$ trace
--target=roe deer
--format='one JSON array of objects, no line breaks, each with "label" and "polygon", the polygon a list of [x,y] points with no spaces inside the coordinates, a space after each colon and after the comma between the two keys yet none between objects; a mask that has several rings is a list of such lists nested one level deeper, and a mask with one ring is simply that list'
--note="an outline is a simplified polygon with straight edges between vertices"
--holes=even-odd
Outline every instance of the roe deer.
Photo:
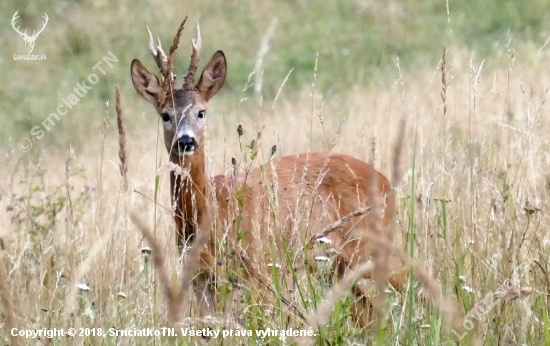
[{"label": "roe deer", "polygon": [[[169,77],[171,85],[167,90],[162,87],[162,82],[138,60],[132,60],[131,75],[134,87],[143,98],[153,105],[161,117],[164,129],[164,142],[171,162],[184,170],[187,174],[170,173],[170,186],[175,210],[176,242],[181,256],[186,245],[192,242],[196,233],[212,212],[215,220],[207,231],[209,240],[200,254],[200,274],[194,283],[201,288],[201,303],[216,305],[216,298],[214,280],[219,269],[229,263],[237,250],[244,254],[236,265],[244,269],[241,275],[249,280],[254,280],[253,273],[269,273],[275,262],[285,268],[310,268],[315,265],[319,250],[311,249],[309,239],[346,216],[363,209],[364,212],[343,220],[339,226],[317,239],[330,246],[335,256],[332,271],[340,279],[348,269],[370,260],[377,249],[371,239],[363,236],[373,232],[389,238],[390,224],[395,212],[395,198],[388,179],[368,164],[348,155],[324,152],[304,153],[282,157],[269,162],[263,169],[258,168],[236,175],[217,175],[211,180],[206,173],[205,140],[205,127],[209,102],[223,86],[226,77],[227,63],[223,51],[217,51],[208,62],[196,84],[194,80],[198,65],[201,48],[200,30],[197,23],[197,39],[193,40],[190,66],[181,87],[176,85],[170,71],[169,62],[159,43],[156,48],[150,31],[150,50],[162,74]],[[395,288],[400,289],[406,280],[407,272],[397,272],[402,267],[396,257],[388,256],[386,278]],[[353,291],[358,299],[354,313],[357,319],[366,300],[358,284]],[[220,252],[220,242],[230,251]],[[363,277],[370,278],[374,275],[370,272]],[[358,320],[364,325],[364,318]]]}]

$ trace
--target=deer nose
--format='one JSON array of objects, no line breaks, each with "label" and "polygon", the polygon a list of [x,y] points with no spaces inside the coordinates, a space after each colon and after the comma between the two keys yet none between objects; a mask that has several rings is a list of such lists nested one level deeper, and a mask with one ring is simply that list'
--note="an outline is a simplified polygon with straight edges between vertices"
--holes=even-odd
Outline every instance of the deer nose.
[{"label": "deer nose", "polygon": [[191,152],[197,149],[197,144],[196,140],[192,137],[188,135],[183,135],[183,136],[179,138],[178,143],[179,150],[183,152]]}]

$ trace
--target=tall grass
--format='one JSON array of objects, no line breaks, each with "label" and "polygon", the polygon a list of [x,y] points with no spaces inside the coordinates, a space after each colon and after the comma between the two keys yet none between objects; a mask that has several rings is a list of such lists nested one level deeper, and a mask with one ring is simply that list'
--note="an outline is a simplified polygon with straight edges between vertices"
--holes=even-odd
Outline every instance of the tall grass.
[{"label": "tall grass", "polygon": [[[477,344],[550,344],[548,316],[550,277],[548,215],[550,185],[547,134],[549,130],[547,97],[550,86],[546,40],[548,8],[546,2],[465,2],[447,5],[415,1],[404,3],[326,2],[325,7],[304,1],[241,5],[233,2],[215,3],[120,2],[116,9],[106,2],[59,3],[0,4],[5,16],[0,27],[10,33],[9,15],[19,8],[27,24],[45,10],[51,21],[34,48],[46,50],[48,62],[19,63],[3,52],[3,85],[2,137],[6,144],[0,189],[1,253],[0,290],[3,304],[1,342],[25,344],[26,340],[10,341],[9,328],[32,329],[71,327],[133,329],[184,326],[239,329],[288,329],[287,314],[304,313],[307,324],[319,329],[316,339],[296,340],[236,336],[209,340],[213,344],[283,344],[295,341],[323,344]],[[231,158],[250,159],[251,152],[244,145],[262,134],[252,166],[269,161],[272,145],[276,145],[275,157],[311,149],[345,152],[372,163],[395,182],[399,208],[395,220],[394,246],[407,251],[413,274],[407,292],[390,291],[372,332],[365,337],[350,321],[351,303],[346,291],[312,276],[302,292],[287,293],[283,279],[274,281],[269,299],[246,293],[235,299],[228,284],[220,294],[227,304],[228,316],[204,315],[185,289],[189,279],[179,270],[169,198],[165,156],[156,117],[134,92],[129,81],[129,61],[136,56],[154,66],[147,54],[147,24],[167,42],[183,15],[199,12],[205,50],[223,49],[229,60],[229,84],[213,102],[208,131],[209,171],[214,174],[234,170]],[[16,151],[17,140],[52,110],[110,49],[121,60],[81,102],[26,155]],[[50,340],[54,344],[172,344],[172,337],[95,337],[91,335]],[[249,85],[260,43],[275,15],[278,19],[263,66],[261,105]],[[114,127],[114,106],[103,112],[105,99],[114,101],[114,85],[119,84],[124,105],[119,115],[126,127]],[[183,33],[174,72],[184,71],[190,49],[190,31]],[[1,37],[6,52],[20,52],[24,42],[14,34]],[[142,223],[138,230],[130,221],[130,209],[139,214]],[[398,164],[392,162],[396,141],[403,145]],[[178,305],[164,297],[180,294],[179,317],[172,309]],[[200,343],[202,338],[180,338],[180,344]],[[149,248],[164,261],[154,266]],[[447,35],[433,40],[440,27]],[[241,136],[235,130],[240,123],[245,132]],[[288,83],[281,85],[291,67]],[[448,47],[442,59],[443,41]],[[319,64],[314,76],[317,51]]]}]

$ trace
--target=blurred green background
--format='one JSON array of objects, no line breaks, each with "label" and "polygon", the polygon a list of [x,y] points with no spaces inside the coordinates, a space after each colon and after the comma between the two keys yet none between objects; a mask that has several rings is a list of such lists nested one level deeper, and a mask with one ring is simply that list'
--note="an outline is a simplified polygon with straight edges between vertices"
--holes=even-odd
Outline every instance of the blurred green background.
[{"label": "blurred green background", "polygon": [[[397,57],[402,71],[436,66],[444,46],[462,47],[480,60],[489,55],[493,57],[486,65],[508,63],[509,59],[497,59],[507,55],[507,44],[511,37],[514,43],[514,54],[530,54],[546,44],[550,33],[550,2],[546,0],[480,0],[443,1],[411,0],[389,1],[284,0],[248,1],[217,0],[197,1],[61,1],[5,1],[0,4],[0,25],[1,35],[0,71],[3,81],[0,85],[0,140],[7,151],[14,150],[20,137],[28,135],[31,128],[40,123],[71,93],[76,84],[87,78],[95,64],[111,51],[120,61],[111,68],[104,68],[107,72],[92,89],[41,141],[41,147],[64,145],[70,141],[77,149],[83,145],[86,135],[100,129],[106,101],[114,99],[114,87],[119,84],[126,104],[133,104],[138,99],[130,80],[130,61],[138,57],[152,70],[156,70],[147,50],[148,41],[146,25],[161,38],[166,52],[181,20],[188,15],[189,20],[177,54],[175,71],[181,75],[186,69],[190,52],[190,39],[195,33],[194,22],[200,20],[203,39],[203,65],[218,48],[226,53],[229,68],[227,83],[216,102],[226,107],[240,106],[246,114],[246,108],[241,101],[254,95],[256,77],[252,76],[263,38],[268,36],[270,25],[274,28],[262,66],[263,71],[261,94],[264,100],[273,100],[286,75],[292,70],[284,89],[287,99],[309,87],[316,77],[316,89],[328,99],[336,98],[355,87],[373,87],[381,83],[392,83],[398,78]],[[44,11],[49,17],[49,24],[36,40],[33,54],[47,54],[47,61],[28,61],[14,60],[14,54],[25,54],[24,40],[11,28],[11,19],[16,10],[21,15],[17,22],[30,33],[41,25]],[[146,112],[153,111],[141,103],[135,107]],[[318,72],[313,72],[317,60]]]}]

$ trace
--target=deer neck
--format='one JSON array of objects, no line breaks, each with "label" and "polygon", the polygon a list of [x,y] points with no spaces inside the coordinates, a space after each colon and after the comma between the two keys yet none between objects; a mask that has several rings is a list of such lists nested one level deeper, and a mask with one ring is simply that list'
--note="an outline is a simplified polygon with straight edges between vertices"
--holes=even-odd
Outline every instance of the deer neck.
[{"label": "deer neck", "polygon": [[172,171],[170,176],[172,197],[175,207],[176,224],[182,229],[185,240],[192,240],[198,228],[205,220],[208,213],[207,206],[211,191],[211,187],[206,170],[206,163],[204,150],[200,148],[193,155],[182,157],[175,155],[170,155],[170,161],[179,166],[184,170],[183,174]]}]

